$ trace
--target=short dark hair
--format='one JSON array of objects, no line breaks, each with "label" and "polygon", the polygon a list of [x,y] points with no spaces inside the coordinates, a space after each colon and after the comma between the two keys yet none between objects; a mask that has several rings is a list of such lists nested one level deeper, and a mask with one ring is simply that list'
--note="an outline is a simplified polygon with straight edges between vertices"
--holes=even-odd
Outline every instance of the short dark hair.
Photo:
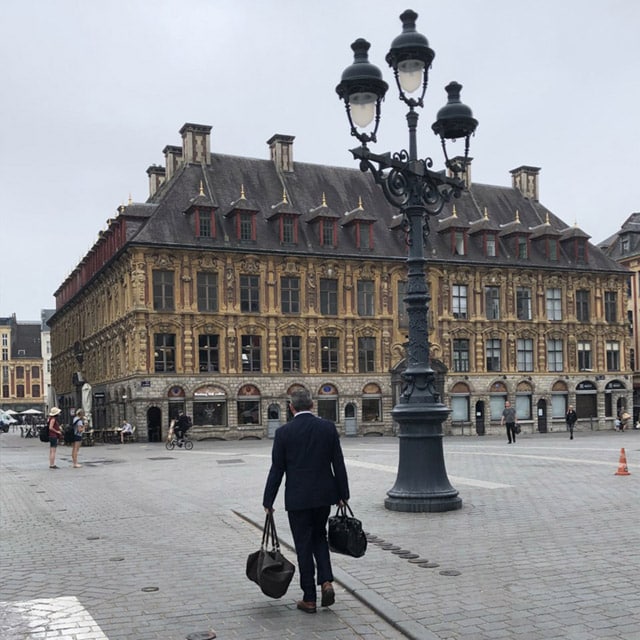
[{"label": "short dark hair", "polygon": [[296,412],[310,410],[313,405],[312,397],[309,391],[305,389],[300,389],[302,390],[297,390],[291,393],[291,405]]}]

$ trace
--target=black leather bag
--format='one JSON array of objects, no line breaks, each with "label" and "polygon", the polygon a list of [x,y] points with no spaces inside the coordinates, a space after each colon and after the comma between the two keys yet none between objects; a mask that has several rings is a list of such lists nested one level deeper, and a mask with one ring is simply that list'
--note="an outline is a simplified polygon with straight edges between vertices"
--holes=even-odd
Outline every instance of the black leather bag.
[{"label": "black leather bag", "polygon": [[343,507],[338,506],[335,516],[330,517],[328,521],[328,538],[331,551],[351,556],[356,558],[361,557],[365,554],[367,546],[367,539],[362,527],[361,521],[355,518],[353,512],[347,503]]},{"label": "black leather bag", "polygon": [[261,549],[248,555],[246,566],[246,574],[249,579],[257,584],[265,595],[274,598],[280,598],[286,593],[295,572],[295,565],[285,558],[280,549],[275,524],[272,513],[267,513],[264,526]]}]

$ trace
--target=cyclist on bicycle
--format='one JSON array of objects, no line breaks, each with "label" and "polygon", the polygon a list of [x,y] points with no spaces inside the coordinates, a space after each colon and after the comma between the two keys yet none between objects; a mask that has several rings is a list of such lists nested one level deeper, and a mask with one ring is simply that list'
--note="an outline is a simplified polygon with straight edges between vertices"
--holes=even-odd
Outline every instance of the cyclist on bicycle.
[{"label": "cyclist on bicycle", "polygon": [[191,418],[184,413],[185,412],[180,412],[179,416],[175,424],[174,431],[179,447],[181,447],[184,442],[185,436],[187,431],[191,428],[192,424]]}]

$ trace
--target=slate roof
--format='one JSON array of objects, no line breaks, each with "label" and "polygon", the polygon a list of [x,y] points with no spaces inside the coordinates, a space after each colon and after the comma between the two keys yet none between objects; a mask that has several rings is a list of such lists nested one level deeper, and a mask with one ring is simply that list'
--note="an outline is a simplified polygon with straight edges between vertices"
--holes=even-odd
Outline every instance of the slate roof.
[{"label": "slate roof", "polygon": [[40,323],[25,323],[17,322],[12,333],[11,357],[16,359],[23,358],[42,358],[41,347],[41,327]]},{"label": "slate roof", "polygon": [[[183,163],[167,182],[144,204],[135,204],[124,207],[124,215],[137,217],[141,223],[135,232],[128,226],[128,241],[137,244],[189,248],[219,248],[246,253],[331,254],[335,256],[370,258],[376,255],[404,260],[406,253],[405,235],[397,217],[397,210],[389,205],[371,175],[358,169],[295,162],[293,172],[278,171],[271,160],[212,153],[209,165]],[[620,271],[624,269],[592,244],[588,250],[588,264],[574,264],[570,257],[573,253],[562,247],[562,240],[576,236],[590,238],[581,229],[568,225],[540,203],[526,198],[515,188],[474,183],[461,197],[446,205],[438,220],[431,219],[428,253],[430,261],[486,263],[481,242],[475,238],[480,229],[487,228],[498,232],[498,256],[491,259],[492,264],[514,265],[514,252],[508,237],[514,233],[523,233],[531,237],[531,251],[523,265],[560,269]],[[199,200],[215,207],[216,237],[195,237],[192,218],[183,214]],[[300,214],[297,246],[281,246],[275,213],[282,204],[284,191],[287,195],[287,212]],[[326,204],[327,217],[339,217],[340,230],[337,249],[321,247],[318,233],[313,222],[322,216],[322,202]],[[234,208],[257,211],[256,244],[237,240],[233,217]],[[355,235],[346,223],[356,219],[373,220],[374,249],[360,251],[355,244]],[[448,226],[470,230],[466,256],[452,255],[450,238],[447,233],[433,233]],[[549,263],[540,240],[548,236],[560,236],[561,256],[558,262]],[[239,199],[242,190],[245,195],[246,203]]]},{"label": "slate roof", "polygon": [[[608,256],[617,261],[640,256],[640,212],[636,212],[631,214],[623,224],[619,231],[597,245],[608,255]],[[620,241],[623,237],[625,241],[625,245]]]}]

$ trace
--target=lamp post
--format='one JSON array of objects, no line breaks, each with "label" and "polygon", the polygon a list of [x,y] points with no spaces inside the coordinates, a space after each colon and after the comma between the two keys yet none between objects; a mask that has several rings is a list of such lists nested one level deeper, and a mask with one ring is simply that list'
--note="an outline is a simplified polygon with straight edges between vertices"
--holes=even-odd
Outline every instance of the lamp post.
[{"label": "lamp post", "polygon": [[[435,55],[425,36],[417,32],[415,26],[417,14],[408,9],[400,17],[403,27],[402,33],[394,39],[385,60],[393,70],[400,100],[410,108],[406,116],[409,133],[409,149],[380,155],[371,152],[367,145],[376,142],[382,102],[388,86],[379,69],[368,61],[369,42],[360,38],[353,43],[354,61],[343,73],[336,91],[345,104],[352,135],[362,144],[351,151],[363,172],[370,171],[390,204],[399,209],[408,241],[407,269],[408,281],[405,300],[409,322],[409,335],[401,395],[391,414],[399,426],[399,462],[395,485],[388,491],[385,505],[388,510],[408,512],[439,512],[459,509],[463,502],[448,480],[444,462],[442,424],[450,411],[441,401],[435,387],[435,375],[430,363],[427,313],[430,299],[426,276],[425,243],[429,233],[428,218],[440,213],[445,203],[462,193],[465,185],[460,175],[465,169],[468,156],[469,140],[478,125],[470,109],[459,101],[461,85],[453,81],[446,87],[448,102],[438,113],[432,129],[440,137],[447,167],[453,176],[431,170],[433,159],[419,159],[417,149],[418,108],[422,108],[428,81],[428,72]],[[465,162],[448,159],[446,141],[455,139],[465,140]]]}]

